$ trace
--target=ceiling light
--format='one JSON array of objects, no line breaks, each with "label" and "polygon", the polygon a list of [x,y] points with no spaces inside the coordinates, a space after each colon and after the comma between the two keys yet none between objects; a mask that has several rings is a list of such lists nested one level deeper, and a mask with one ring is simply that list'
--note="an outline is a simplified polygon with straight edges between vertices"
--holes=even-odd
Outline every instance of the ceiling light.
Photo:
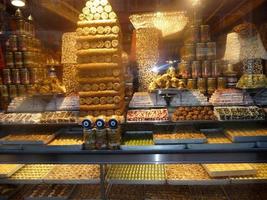
[{"label": "ceiling light", "polygon": [[147,28],[157,28],[157,29],[162,31],[162,33],[163,37],[174,34],[184,29],[184,28],[188,22],[188,18],[186,16],[186,12],[181,11],[179,12],[159,12],[146,14],[136,15],[132,15],[130,16],[130,20],[134,27],[138,30],[138,29]]},{"label": "ceiling light", "polygon": [[200,0],[192,0],[192,4],[193,6],[197,6],[200,5]]},{"label": "ceiling light", "polygon": [[11,4],[16,7],[24,7],[25,5],[25,0],[11,0]]}]

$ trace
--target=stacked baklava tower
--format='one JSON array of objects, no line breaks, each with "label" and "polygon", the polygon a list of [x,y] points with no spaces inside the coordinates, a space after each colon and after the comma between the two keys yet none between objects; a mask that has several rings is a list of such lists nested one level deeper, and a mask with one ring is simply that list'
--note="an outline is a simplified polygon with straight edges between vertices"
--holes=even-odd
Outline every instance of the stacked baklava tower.
[{"label": "stacked baklava tower", "polygon": [[90,0],[86,2],[86,7],[84,7],[79,17],[77,32],[77,41],[76,45],[77,49],[77,64],[79,86],[80,104],[81,116],[92,115],[96,117],[101,115],[108,116],[117,115],[119,116],[123,114],[124,110],[124,71],[122,63],[121,35],[121,31],[117,16],[113,11],[111,6],[107,0]]}]

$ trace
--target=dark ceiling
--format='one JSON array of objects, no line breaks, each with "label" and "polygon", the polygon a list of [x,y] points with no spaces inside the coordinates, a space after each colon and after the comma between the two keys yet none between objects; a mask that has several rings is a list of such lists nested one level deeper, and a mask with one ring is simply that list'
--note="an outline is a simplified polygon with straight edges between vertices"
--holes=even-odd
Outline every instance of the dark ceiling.
[{"label": "dark ceiling", "polygon": [[[24,15],[32,14],[38,27],[38,29],[43,31],[47,35],[58,35],[52,39],[59,46],[58,40],[64,32],[73,32],[76,28],[76,19],[78,18],[78,14],[82,9],[85,6],[86,0],[27,0],[27,6],[24,10]],[[264,14],[267,9],[267,0],[202,0],[201,4],[204,23],[211,25],[213,34],[221,33],[228,30],[239,21],[242,20],[254,19],[251,11],[258,9],[263,9]],[[124,46],[130,45],[131,34],[133,30],[133,28],[129,20],[130,14],[162,11],[171,11],[186,10],[190,12],[192,9],[191,0],[109,0],[113,8],[118,15],[124,35]],[[75,11],[73,15],[75,19],[74,21],[70,21],[63,16],[68,12],[61,14],[58,10],[52,11],[44,7],[41,2],[49,3],[53,5],[61,6],[62,1],[69,6]],[[259,15],[261,16],[256,16],[257,20],[267,19],[266,15]],[[14,13],[14,8],[10,10]]]}]

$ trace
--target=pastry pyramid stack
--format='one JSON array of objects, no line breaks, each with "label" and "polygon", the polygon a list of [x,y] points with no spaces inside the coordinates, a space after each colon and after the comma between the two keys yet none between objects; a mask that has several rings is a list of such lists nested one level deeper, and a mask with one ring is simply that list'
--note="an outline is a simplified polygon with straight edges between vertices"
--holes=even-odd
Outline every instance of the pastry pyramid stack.
[{"label": "pastry pyramid stack", "polygon": [[77,32],[77,62],[80,102],[80,107],[81,115],[92,115],[96,117],[100,115],[110,116],[113,115],[123,115],[124,109],[124,72],[121,55],[122,55],[121,44],[121,31],[117,17],[108,1],[109,0],[88,0],[79,17]]}]

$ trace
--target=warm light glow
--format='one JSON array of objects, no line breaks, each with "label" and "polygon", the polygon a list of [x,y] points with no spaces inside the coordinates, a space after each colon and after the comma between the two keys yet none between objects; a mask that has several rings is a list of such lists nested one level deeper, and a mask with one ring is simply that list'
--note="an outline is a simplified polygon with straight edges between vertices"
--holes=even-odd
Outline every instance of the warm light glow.
[{"label": "warm light glow", "polygon": [[190,0],[192,1],[192,5],[195,6],[199,5],[200,4],[200,0]]},{"label": "warm light glow", "polygon": [[25,0],[11,0],[11,4],[16,7],[24,7],[25,5]]},{"label": "warm light glow", "polygon": [[185,16],[186,12],[180,11],[182,12],[159,12],[155,13],[138,15],[134,15],[130,16],[130,20],[136,30],[144,28],[156,28],[162,32],[163,37],[174,34],[184,29],[184,28],[188,22],[188,18]]},{"label": "warm light glow", "polygon": [[227,36],[226,44],[226,48],[223,60],[228,61],[228,63],[233,64],[235,64],[239,62],[240,60],[241,45],[239,39],[239,37],[237,33],[233,32],[234,33],[229,33]]}]

